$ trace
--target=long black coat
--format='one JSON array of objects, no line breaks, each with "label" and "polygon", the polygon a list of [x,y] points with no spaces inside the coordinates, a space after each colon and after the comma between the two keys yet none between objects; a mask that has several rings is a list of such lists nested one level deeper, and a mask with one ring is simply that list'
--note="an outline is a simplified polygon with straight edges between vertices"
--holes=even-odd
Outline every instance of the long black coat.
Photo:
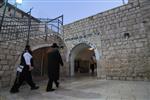
[{"label": "long black coat", "polygon": [[52,51],[48,53],[48,75],[49,79],[54,80],[59,80],[59,75],[60,65],[64,66],[63,65],[63,62],[60,54],[58,50],[56,49],[52,50]]}]

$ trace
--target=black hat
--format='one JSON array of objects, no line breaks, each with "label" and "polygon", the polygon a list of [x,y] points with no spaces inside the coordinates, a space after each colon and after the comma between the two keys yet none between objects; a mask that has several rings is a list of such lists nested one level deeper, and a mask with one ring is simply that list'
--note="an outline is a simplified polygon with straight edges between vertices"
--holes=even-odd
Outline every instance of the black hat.
[{"label": "black hat", "polygon": [[25,50],[29,50],[30,46],[31,45],[26,45],[25,48]]},{"label": "black hat", "polygon": [[58,43],[52,43],[54,44],[50,47],[54,48],[58,48],[60,47],[56,44]]}]

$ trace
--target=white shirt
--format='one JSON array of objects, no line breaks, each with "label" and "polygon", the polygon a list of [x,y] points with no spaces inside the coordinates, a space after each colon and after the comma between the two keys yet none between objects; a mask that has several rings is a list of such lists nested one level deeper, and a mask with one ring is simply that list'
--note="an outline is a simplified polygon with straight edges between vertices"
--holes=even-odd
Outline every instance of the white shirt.
[{"label": "white shirt", "polygon": [[29,52],[25,52],[23,55],[24,58],[27,65],[31,65],[31,60],[32,56]]}]

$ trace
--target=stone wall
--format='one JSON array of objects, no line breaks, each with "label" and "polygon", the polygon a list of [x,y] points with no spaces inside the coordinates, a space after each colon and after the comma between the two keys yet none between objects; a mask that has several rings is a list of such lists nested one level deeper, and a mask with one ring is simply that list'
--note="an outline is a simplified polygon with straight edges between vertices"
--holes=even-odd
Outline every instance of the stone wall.
[{"label": "stone wall", "polygon": [[[16,68],[17,66],[20,62],[20,56],[22,53],[24,49],[24,47],[26,44],[26,39],[22,39],[15,41],[16,40],[12,41],[0,42],[0,88],[2,87],[6,87],[12,85],[12,84],[14,81],[14,80],[16,73]],[[51,46],[53,42],[54,43],[55,42],[59,44],[62,44],[63,42],[60,37],[59,39],[58,36],[52,35],[48,35],[47,41],[45,41],[45,35],[42,36],[30,37],[30,42],[29,44],[31,45],[31,49],[34,50],[38,49],[38,48]],[[64,55],[63,52],[62,53],[61,51],[62,55]]]},{"label": "stone wall", "polygon": [[67,46],[69,54],[72,49],[72,48],[79,44],[83,42],[96,45],[96,49],[98,49],[100,55],[100,60],[98,60],[99,65],[98,68],[99,69],[97,73],[99,78],[113,79],[128,80],[150,80],[150,40],[149,42],[150,34],[150,1],[148,0],[143,0],[139,2],[137,1],[139,0],[129,0],[129,3],[125,5],[106,11],[89,17],[75,22],[64,26],[64,34],[65,42]]},{"label": "stone wall", "polygon": [[[16,75],[16,68],[17,66],[20,62],[20,55],[21,55],[25,45],[26,45],[27,40],[26,37],[27,39],[28,19],[28,14],[18,9],[16,12],[21,14],[25,14],[25,15],[23,16],[19,15],[21,16],[15,15],[18,17],[23,17],[22,19],[16,20],[15,18],[11,18],[11,15],[9,19],[5,18],[4,19],[3,25],[13,25],[11,26],[18,25],[16,26],[11,28],[11,31],[14,31],[9,34],[5,33],[10,31],[10,28],[6,26],[5,28],[6,28],[9,30],[4,33],[3,34],[4,30],[0,31],[2,32],[0,35],[0,88],[2,87],[6,87],[12,85],[13,82]],[[47,39],[44,31],[38,28],[39,22],[40,21],[31,16],[31,19],[32,23],[30,24],[36,24],[36,26],[31,26],[30,39],[30,44],[33,50],[39,49],[39,48],[43,47],[47,47],[51,46],[54,42],[59,44],[60,45],[64,45],[63,43],[62,36],[58,36],[59,34],[49,29],[47,32],[48,36],[47,35]],[[17,29],[19,30],[26,29],[26,30],[18,34],[21,37],[17,38],[16,37],[16,33]],[[9,5],[6,10],[6,12],[5,16],[9,16],[10,11],[8,10],[11,5]],[[61,52],[63,59],[65,59],[64,54],[66,48],[64,46],[64,48]],[[0,7],[0,16],[1,16],[4,8],[3,6],[1,9]],[[66,70],[61,69],[61,74],[64,74],[61,76],[65,76],[64,71]],[[6,40],[10,40],[10,36],[11,37],[13,37],[13,41],[11,38],[11,42]],[[1,17],[0,17],[0,18],[1,21]],[[7,22],[9,21],[10,23]],[[24,36],[25,38],[22,37]],[[12,7],[11,9],[13,9]]]}]

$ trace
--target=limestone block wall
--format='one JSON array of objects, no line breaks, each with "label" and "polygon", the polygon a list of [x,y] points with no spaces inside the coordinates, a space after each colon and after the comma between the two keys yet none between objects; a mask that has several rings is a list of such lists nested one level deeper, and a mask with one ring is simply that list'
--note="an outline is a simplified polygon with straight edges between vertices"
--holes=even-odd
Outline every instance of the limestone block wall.
[{"label": "limestone block wall", "polygon": [[98,77],[102,78],[110,79],[131,80],[150,80],[150,25],[150,1],[148,0],[141,0],[144,2],[138,2],[138,0],[129,0],[129,3],[125,5],[106,11],[89,17],[75,22],[64,26],[64,34],[65,42],[67,46],[68,50],[68,53],[70,53],[69,51],[78,44],[86,41],[90,44],[95,44],[95,45],[98,50],[100,55],[100,60],[97,62],[101,64],[98,67]]},{"label": "limestone block wall", "polygon": [[[20,62],[20,57],[24,49],[24,47],[26,44],[26,39],[19,39],[21,40],[8,41],[4,42],[0,42],[0,88],[9,86],[13,84],[15,76],[16,76],[16,68],[17,66]],[[45,35],[40,35],[42,36],[30,37],[30,42],[29,44],[31,45],[31,49],[34,50],[38,49],[39,48],[44,47],[51,46],[53,42],[59,43],[57,44],[63,43],[61,39],[54,35],[48,35],[47,41],[45,41]],[[63,53],[62,51],[61,53]]]}]

